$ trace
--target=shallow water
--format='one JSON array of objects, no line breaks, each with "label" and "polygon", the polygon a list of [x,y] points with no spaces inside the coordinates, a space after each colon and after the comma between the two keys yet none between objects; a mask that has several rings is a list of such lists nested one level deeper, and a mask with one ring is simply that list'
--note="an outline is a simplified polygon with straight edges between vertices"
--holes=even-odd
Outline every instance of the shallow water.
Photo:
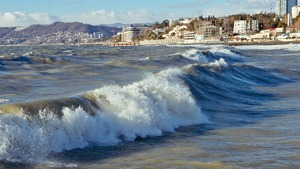
[{"label": "shallow water", "polygon": [[1,74],[0,101],[2,114],[0,114],[0,168],[154,168],[300,168],[299,132],[300,94],[300,66],[300,45],[289,44],[272,46],[241,46],[237,47],[196,45],[190,46],[113,47],[71,46],[7,47],[0,47],[0,66]]}]

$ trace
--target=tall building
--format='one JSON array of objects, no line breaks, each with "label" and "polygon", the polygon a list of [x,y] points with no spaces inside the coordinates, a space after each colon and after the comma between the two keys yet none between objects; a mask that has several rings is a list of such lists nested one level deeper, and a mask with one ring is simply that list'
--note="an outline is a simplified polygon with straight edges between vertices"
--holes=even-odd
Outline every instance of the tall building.
[{"label": "tall building", "polygon": [[258,32],[259,30],[259,25],[258,20],[236,20],[238,21],[234,21],[234,24],[233,33],[244,34],[249,33],[253,32],[251,33]]},{"label": "tall building", "polygon": [[135,27],[131,26],[130,27],[124,28],[123,29],[121,36],[121,41],[124,42],[132,42],[132,39],[138,35],[140,31],[140,30]]},{"label": "tall building", "polygon": [[246,34],[247,28],[247,20],[237,20],[239,21],[234,21],[234,24],[233,33],[244,34]]},{"label": "tall building", "polygon": [[276,12],[277,16],[282,16],[286,14],[286,1],[288,0],[276,0]]},{"label": "tall building", "polygon": [[297,0],[286,0],[287,2],[287,6],[286,4],[287,8],[287,13],[290,13],[291,15],[292,9],[293,6],[297,6]]},{"label": "tall building", "polygon": [[200,21],[199,24],[199,31],[203,36],[204,34],[204,39],[209,39],[215,36],[217,32],[217,28],[215,24],[215,21]]},{"label": "tall building", "polygon": [[292,18],[295,19],[300,13],[300,6],[293,6],[292,9]]},{"label": "tall building", "polygon": [[276,13],[278,16],[282,16],[292,12],[292,7],[297,5],[297,0],[276,0]]}]

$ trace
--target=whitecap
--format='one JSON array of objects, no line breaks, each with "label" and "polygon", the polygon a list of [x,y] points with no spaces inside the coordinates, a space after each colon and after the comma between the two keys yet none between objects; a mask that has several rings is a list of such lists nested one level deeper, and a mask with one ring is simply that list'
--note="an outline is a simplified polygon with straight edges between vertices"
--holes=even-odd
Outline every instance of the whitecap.
[{"label": "whitecap", "polygon": [[239,58],[243,57],[242,55],[238,54],[239,52],[234,48],[228,49],[228,47],[223,47],[223,46],[221,47],[216,47],[209,49],[210,52],[215,55],[225,56]]},{"label": "whitecap", "polygon": [[208,64],[209,67],[214,68],[218,68],[227,67],[228,65],[223,58],[218,59],[220,60],[215,60],[215,61]]},{"label": "whitecap", "polygon": [[182,53],[182,56],[190,60],[191,60],[203,63],[208,63],[208,61],[206,57],[202,52],[202,51],[196,49],[193,49],[189,50],[184,53]]},{"label": "whitecap", "polygon": [[10,101],[10,99],[2,98],[0,98],[0,103],[5,103]]}]

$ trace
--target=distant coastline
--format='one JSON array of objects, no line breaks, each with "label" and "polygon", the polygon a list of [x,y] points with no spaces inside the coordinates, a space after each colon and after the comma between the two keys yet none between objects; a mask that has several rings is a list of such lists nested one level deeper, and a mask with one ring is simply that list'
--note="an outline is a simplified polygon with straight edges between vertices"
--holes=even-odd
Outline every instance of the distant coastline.
[{"label": "distant coastline", "polygon": [[[289,41],[284,41],[275,40],[271,41],[264,41],[248,42],[228,41],[230,42],[218,41],[206,42],[188,43],[181,43],[163,44],[153,44],[141,45],[138,43],[119,43],[109,44],[109,46],[145,46],[162,45],[223,45],[234,46],[251,45],[276,45],[293,44],[300,44],[300,42],[299,40]],[[85,45],[90,45],[88,44],[87,44]],[[93,45],[95,45],[94,43]]]},{"label": "distant coastline", "polygon": [[[158,45],[216,45],[235,46],[257,45],[277,45],[296,44],[300,44],[300,41],[283,41],[275,40],[273,41],[268,41],[248,42],[236,42],[232,41],[228,42],[221,42],[223,41],[217,42],[208,42],[188,43],[182,43],[164,44],[155,44]],[[123,47],[144,46],[156,46],[154,45],[141,45],[138,43],[125,43],[121,44],[114,43],[116,44],[102,43],[85,43],[83,44],[46,44],[36,45],[20,44],[0,45],[0,47],[17,46],[103,46],[118,47],[116,46]]]},{"label": "distant coastline", "polygon": [[[189,18],[181,20],[170,21],[166,20],[161,23],[153,23],[152,25],[140,24],[132,25],[122,29],[118,27],[111,27],[100,25],[96,26],[75,22],[66,23],[58,22],[48,25],[34,25],[22,28],[14,27],[0,27],[0,46],[25,46],[70,45],[90,45],[121,46],[136,46],[159,45],[167,45],[178,44],[183,45],[196,44],[213,45],[222,44],[231,46],[250,45],[271,45],[295,43],[300,43],[300,32],[293,33],[291,29],[275,28],[268,28],[260,31],[256,30],[249,33],[244,33],[238,34],[232,32],[232,29],[224,27],[216,27],[216,21],[225,22],[223,18],[200,18]],[[269,14],[264,17],[270,16],[274,15]],[[231,33],[227,31],[231,29]],[[239,16],[232,16],[233,18]]]},{"label": "distant coastline", "polygon": [[300,44],[300,41],[282,41],[276,40],[274,41],[266,41],[250,42],[228,42],[227,44],[230,46],[234,46],[249,45],[276,45],[291,44]]}]

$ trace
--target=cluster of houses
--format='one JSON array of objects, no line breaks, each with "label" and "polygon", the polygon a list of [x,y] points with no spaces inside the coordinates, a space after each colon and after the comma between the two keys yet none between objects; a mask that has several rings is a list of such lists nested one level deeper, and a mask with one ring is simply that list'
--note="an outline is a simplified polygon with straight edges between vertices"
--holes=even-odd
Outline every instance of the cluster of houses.
[{"label": "cluster of houses", "polygon": [[[188,31],[188,26],[193,19],[184,19],[185,22],[175,26],[171,25],[173,29],[168,32],[166,32],[165,28],[159,28],[152,30],[156,35],[163,33],[162,38],[153,40],[144,40],[137,42],[133,42],[133,38],[139,35],[140,31],[144,29],[150,29],[147,27],[136,27],[132,26],[124,28],[118,34],[121,38],[121,42],[118,42],[117,45],[149,45],[170,44],[193,43],[212,43],[233,42],[257,42],[264,41],[281,40],[283,41],[290,37],[294,40],[300,39],[300,33],[289,33],[289,30],[285,35],[282,28],[278,28],[262,30],[260,31],[261,26],[258,20],[240,20],[234,21],[234,27],[228,29],[231,29],[231,36],[229,36],[229,31],[224,28],[217,28],[215,21],[199,21],[199,28],[195,31]],[[172,24],[172,22],[169,23]]]},{"label": "cluster of houses", "polygon": [[[216,21],[212,20],[206,21],[208,20],[197,21],[198,25],[196,30],[191,31],[187,28],[194,20],[195,18],[191,19],[184,19],[176,22],[176,26],[172,20],[169,21],[169,26],[164,28],[157,28],[151,31],[158,36],[158,35],[162,35],[159,39],[145,40],[140,40],[139,42],[133,41],[135,37],[139,36],[140,31],[144,29],[151,29],[148,27],[136,27],[132,26],[125,28],[117,34],[122,38],[118,38],[122,41],[117,44],[142,45],[168,44],[183,43],[220,43],[225,41],[228,42],[250,42],[271,41],[275,40],[286,41],[300,41],[300,33],[290,33],[292,32],[288,27],[287,29],[281,28],[273,28],[262,30],[263,24],[256,20],[236,20],[233,27],[228,25],[225,17],[223,27],[217,27]],[[276,16],[284,16],[287,26],[292,25],[292,19],[295,19],[299,15],[300,11],[300,5],[299,7],[295,1],[296,6],[292,6],[288,1],[281,0],[277,0],[278,2],[276,9],[280,12]],[[285,11],[284,15],[281,14]],[[165,30],[168,28],[168,31]]]}]

